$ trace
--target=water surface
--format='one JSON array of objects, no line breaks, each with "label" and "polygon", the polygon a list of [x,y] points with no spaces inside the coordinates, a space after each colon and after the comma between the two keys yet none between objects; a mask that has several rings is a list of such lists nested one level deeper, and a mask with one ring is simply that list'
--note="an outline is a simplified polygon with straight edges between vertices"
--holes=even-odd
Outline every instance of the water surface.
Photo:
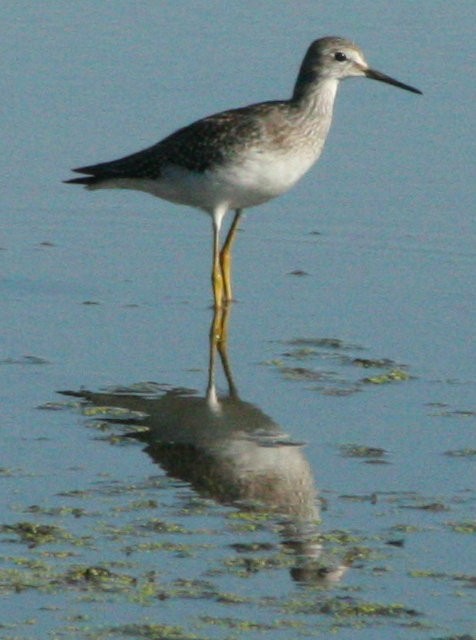
[{"label": "water surface", "polygon": [[[470,172],[475,137],[469,125],[475,87],[468,81],[470,28],[476,17],[473,3],[420,2],[417,15],[412,4],[348,2],[344,13],[332,5],[304,2],[276,8],[275,3],[82,3],[74,5],[5,2],[2,8],[2,153],[1,318],[2,421],[1,426],[1,635],[5,638],[217,638],[316,637],[332,633],[341,638],[471,638],[474,594],[474,490],[471,473],[474,456],[474,185]],[[235,289],[238,300],[231,310],[225,371],[215,353],[216,399],[210,392],[210,224],[206,216],[135,193],[89,192],[62,185],[70,167],[117,157],[152,143],[179,126],[218,109],[289,95],[304,51],[313,38],[334,33],[356,39],[376,68],[424,90],[422,98],[363,80],[344,82],[339,94],[333,128],[322,160],[292,192],[247,214],[235,251]]]}]

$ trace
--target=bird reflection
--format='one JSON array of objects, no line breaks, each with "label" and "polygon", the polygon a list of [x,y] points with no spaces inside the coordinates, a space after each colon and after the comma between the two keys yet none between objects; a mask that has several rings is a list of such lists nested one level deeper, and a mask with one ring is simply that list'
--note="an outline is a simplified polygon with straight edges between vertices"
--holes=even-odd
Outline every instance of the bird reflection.
[{"label": "bird reflection", "polygon": [[[296,562],[290,573],[296,581],[310,583],[330,583],[338,581],[347,568],[347,563],[331,568],[325,567],[320,560],[322,546],[319,540],[319,501],[311,468],[304,455],[302,443],[293,442],[276,423],[256,406],[239,398],[227,355],[229,308],[215,310],[210,332],[208,379],[206,393],[202,396],[193,391],[181,388],[157,387],[160,392],[153,397],[123,388],[101,393],[84,390],[63,392],[69,395],[78,396],[96,405],[122,408],[143,414],[145,418],[125,419],[126,424],[140,427],[128,435],[146,443],[145,451],[168,475],[188,482],[198,494],[212,498],[219,503],[237,506],[241,509],[272,514],[283,545],[295,554]],[[228,391],[222,395],[217,392],[216,378],[217,359],[221,365]],[[121,418],[114,417],[114,422],[121,422]]]}]

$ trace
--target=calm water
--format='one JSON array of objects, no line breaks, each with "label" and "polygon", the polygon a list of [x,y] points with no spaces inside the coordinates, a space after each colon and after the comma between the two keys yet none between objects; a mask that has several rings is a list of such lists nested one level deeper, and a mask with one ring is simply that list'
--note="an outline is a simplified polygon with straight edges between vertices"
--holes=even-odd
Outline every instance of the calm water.
[{"label": "calm water", "polygon": [[[3,97],[2,132],[1,336],[1,400],[0,638],[316,638],[332,632],[339,638],[472,638],[474,528],[474,398],[475,250],[472,110],[475,100],[468,51],[476,14],[474,3],[420,2],[417,14],[412,3],[346,3],[345,12],[327,3],[228,3],[85,3],[2,3],[0,92]],[[231,311],[225,369],[215,353],[218,402],[208,403],[210,302],[210,222],[205,216],[136,193],[88,192],[62,185],[70,167],[113,158],[141,148],[191,120],[220,109],[289,95],[305,48],[312,39],[331,33],[356,39],[376,68],[424,90],[422,98],[368,81],[347,81],[340,89],[333,128],[322,161],[290,194],[248,213],[234,253],[237,302]]]}]

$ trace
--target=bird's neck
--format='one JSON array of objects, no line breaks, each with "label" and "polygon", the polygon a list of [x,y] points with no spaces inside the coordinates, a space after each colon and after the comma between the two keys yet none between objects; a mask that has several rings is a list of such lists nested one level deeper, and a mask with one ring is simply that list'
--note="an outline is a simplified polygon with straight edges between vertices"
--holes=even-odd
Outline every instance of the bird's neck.
[{"label": "bird's neck", "polygon": [[303,77],[302,72],[298,78],[292,98],[289,102],[290,108],[290,115],[293,122],[293,126],[298,128],[311,150],[316,160],[322,151],[332,122],[333,107],[338,85],[337,79]]},{"label": "bird's neck", "polygon": [[323,118],[327,117],[331,118],[338,85],[338,81],[334,78],[324,78],[320,77],[315,74],[305,73],[301,71],[296,82],[291,102],[298,109],[306,112],[314,117]]}]

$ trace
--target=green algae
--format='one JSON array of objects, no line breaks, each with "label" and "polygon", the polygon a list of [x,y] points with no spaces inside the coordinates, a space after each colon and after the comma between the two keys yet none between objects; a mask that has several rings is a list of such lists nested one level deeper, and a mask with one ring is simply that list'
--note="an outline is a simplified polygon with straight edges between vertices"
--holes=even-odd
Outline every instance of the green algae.
[{"label": "green algae", "polygon": [[181,534],[190,533],[185,527],[176,523],[167,522],[160,519],[154,518],[143,523],[142,522],[140,526],[145,530],[151,531],[155,533],[164,534]]},{"label": "green algae", "polygon": [[40,524],[24,521],[13,524],[0,525],[0,533],[9,534],[13,534],[14,538],[9,538],[8,541],[13,542],[19,541],[31,548],[42,545],[55,543],[59,542],[63,543],[65,542],[78,545],[82,545],[91,540],[88,536],[79,538],[68,532],[63,528],[56,525],[50,525]]},{"label": "green algae", "polygon": [[464,521],[460,522],[449,522],[445,525],[450,528],[453,532],[463,534],[476,534],[476,521]]},{"label": "green algae", "polygon": [[377,447],[368,446],[364,445],[350,444],[344,444],[339,447],[341,455],[345,457],[352,458],[381,459],[385,457],[387,453],[384,449]]},{"label": "green algae", "polygon": [[237,631],[241,633],[250,633],[256,631],[261,632],[283,630],[292,629],[298,631],[306,627],[303,622],[295,620],[287,620],[277,619],[272,622],[265,623],[233,617],[202,616],[200,621],[208,626],[216,626]]},{"label": "green algae", "polygon": [[255,557],[242,556],[229,558],[224,560],[223,564],[227,569],[230,572],[241,577],[248,577],[252,574],[264,571],[268,571],[276,569],[289,568],[292,566],[292,559],[289,555],[282,553],[269,556]]},{"label": "green algae", "polygon": [[338,621],[343,619],[370,618],[406,618],[420,615],[419,612],[412,608],[399,603],[384,604],[368,601],[361,601],[347,597],[332,597],[326,598],[322,601],[304,600],[292,600],[288,602],[286,606],[287,610],[295,614],[298,613],[305,614],[315,613],[333,617]]},{"label": "green algae", "polygon": [[[376,492],[363,496],[341,496],[322,485],[328,500],[331,519],[337,511],[361,510],[380,519],[380,529],[354,529],[345,520],[340,531],[325,513],[315,544],[323,549],[318,561],[300,557],[282,537],[279,517],[256,506],[243,505],[237,510],[215,504],[211,499],[199,497],[181,483],[173,501],[163,492],[176,482],[159,475],[154,478],[122,481],[110,471],[99,474],[97,483],[87,483],[88,491],[74,490],[61,494],[65,499],[51,507],[32,505],[21,512],[43,517],[39,525],[56,518],[56,525],[67,523],[94,539],[95,549],[86,556],[80,546],[58,534],[56,546],[52,541],[28,547],[33,558],[1,559],[11,573],[0,575],[1,592],[9,596],[29,589],[68,598],[68,605],[88,611],[88,606],[134,606],[128,626],[89,626],[87,615],[66,616],[66,611],[58,607],[63,619],[72,623],[58,631],[58,637],[93,638],[207,638],[237,639],[252,637],[325,637],[346,627],[364,629],[376,625],[385,626],[385,637],[392,637],[392,627],[420,630],[425,624],[407,603],[380,602],[352,597],[356,594],[367,595],[365,586],[349,586],[346,578],[331,582],[333,567],[372,579],[377,590],[380,576],[399,580],[399,561],[410,552],[410,539],[404,550],[383,546],[403,541],[389,541],[388,532],[421,533],[424,527],[404,524],[392,526],[385,517],[407,507],[429,513],[434,531],[453,525],[464,528],[457,533],[470,533],[466,521],[444,524],[438,514],[447,503],[439,496],[423,497],[410,492]],[[462,575],[444,576],[430,571],[411,574],[405,574],[429,589],[446,578],[452,580],[466,598],[474,578]],[[372,445],[350,444],[341,447],[341,455],[363,461],[387,459],[388,452]],[[319,347],[300,347],[283,358],[283,362],[292,357],[304,364],[316,357]],[[343,370],[369,369],[379,363],[359,364],[334,359]],[[275,588],[274,581],[287,595],[264,595],[261,583]],[[164,616],[175,607],[183,609],[189,621]],[[152,612],[161,611],[157,620],[141,620],[146,607]],[[194,517],[211,515],[213,525],[195,522]],[[199,579],[189,578],[189,568],[200,566]],[[202,542],[209,533],[211,544],[197,544],[194,535]],[[105,548],[115,561],[98,556]],[[297,602],[294,610],[287,601],[291,593]],[[22,541],[19,533],[4,533]],[[163,624],[166,620],[181,623],[176,626]],[[412,519],[428,517],[412,512]],[[292,580],[300,583],[297,590],[292,588]],[[104,422],[110,430],[114,423]],[[336,346],[335,355],[342,356]]]},{"label": "green algae", "polygon": [[179,626],[145,622],[111,627],[104,629],[99,629],[84,634],[85,640],[108,640],[109,638],[126,637],[134,638],[136,640],[207,640],[202,636],[197,635],[194,633],[189,633]]},{"label": "green algae", "polygon": [[[351,354],[363,351],[362,346],[349,344],[337,339],[317,338],[299,338],[294,340],[290,340],[284,343],[292,348],[268,360],[264,364],[272,367],[279,371],[282,376],[289,380],[310,384],[314,383],[311,389],[325,395],[338,396],[346,396],[363,390],[370,385],[382,385],[407,381],[412,378],[405,365],[400,364],[387,357],[379,358],[365,357]],[[354,371],[359,369],[376,370],[376,374],[363,377],[356,377]],[[333,365],[332,369],[327,368],[329,363]]]},{"label": "green algae", "polygon": [[387,384],[393,382],[400,382],[409,380],[411,377],[409,373],[400,369],[391,369],[385,373],[373,376],[363,378],[362,381],[363,383],[379,385],[383,384]]}]

